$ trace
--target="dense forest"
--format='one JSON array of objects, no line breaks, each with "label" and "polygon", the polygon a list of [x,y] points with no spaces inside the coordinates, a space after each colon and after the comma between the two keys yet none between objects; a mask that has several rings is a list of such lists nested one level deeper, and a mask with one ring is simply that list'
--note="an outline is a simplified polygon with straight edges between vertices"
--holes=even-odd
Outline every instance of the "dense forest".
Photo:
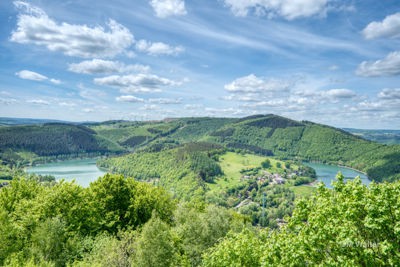
[{"label": "dense forest", "polygon": [[266,156],[274,156],[281,159],[316,161],[351,167],[367,173],[369,178],[376,181],[392,181],[400,179],[400,145],[386,145],[367,140],[339,129],[306,121],[301,122],[274,115],[257,115],[238,119],[230,118],[191,118],[169,119],[162,121],[144,122],[110,121],[99,123],[89,123],[77,125],[71,125],[60,123],[50,123],[39,125],[13,126],[0,126],[0,156],[4,163],[28,163],[38,158],[47,156],[68,155],[74,156],[81,154],[99,155],[137,152],[142,150],[155,152],[176,147],[189,142],[205,142],[218,144],[230,149],[239,150]]},{"label": "dense forest", "polygon": [[400,182],[373,184],[368,188],[357,179],[345,184],[341,175],[332,191],[321,186],[313,197],[300,199],[294,207],[291,217],[287,216],[277,229],[252,227],[249,217],[217,205],[207,204],[200,200],[178,201],[162,188],[121,176],[107,174],[91,184],[87,189],[73,183],[59,182],[40,182],[35,178],[14,177],[9,186],[0,189],[0,265],[5,266],[289,266],[398,266],[400,262],[400,239],[398,234]]}]

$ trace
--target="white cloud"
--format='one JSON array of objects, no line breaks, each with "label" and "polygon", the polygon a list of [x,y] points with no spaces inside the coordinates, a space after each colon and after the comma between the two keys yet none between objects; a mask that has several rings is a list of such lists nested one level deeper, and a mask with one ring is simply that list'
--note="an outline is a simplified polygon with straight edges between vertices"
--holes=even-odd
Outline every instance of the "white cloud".
[{"label": "white cloud", "polygon": [[347,89],[329,89],[331,90],[324,91],[323,94],[324,95],[331,98],[338,99],[342,99],[351,98],[356,96],[356,94],[354,91]]},{"label": "white cloud", "polygon": [[31,71],[27,70],[21,70],[23,71],[16,72],[15,75],[22,79],[37,81],[47,81],[47,80],[54,84],[58,85],[61,84],[61,81],[57,79],[52,79],[54,78],[49,79],[48,77],[43,75],[36,72]]},{"label": "white cloud", "polygon": [[15,74],[22,79],[32,80],[37,81],[43,81],[48,79],[49,78],[45,76],[35,72],[27,70],[23,70],[16,73]]},{"label": "white cloud", "polygon": [[99,26],[91,27],[84,25],[78,25],[70,24],[65,22],[59,23],[48,17],[44,11],[26,2],[19,1],[15,1],[14,4],[20,12],[17,21],[17,28],[12,32],[10,40],[22,44],[34,44],[45,47],[51,51],[57,51],[69,56],[81,57],[85,58],[94,57],[113,57],[125,51],[134,41],[134,37],[127,28],[111,19],[107,24],[107,30]]},{"label": "white cloud", "polygon": [[162,104],[166,105],[173,104],[180,104],[182,103],[182,99],[180,98],[173,99],[167,98],[150,98],[148,101],[151,103]]},{"label": "white cloud", "polygon": [[58,105],[64,107],[72,107],[76,106],[76,104],[71,102],[59,102]]},{"label": "white cloud", "polygon": [[362,62],[358,67],[356,71],[357,75],[369,77],[386,76],[394,76],[400,74],[400,52],[396,51],[388,54],[384,59],[378,60],[373,62],[367,61]]},{"label": "white cloud", "polygon": [[113,61],[98,59],[92,59],[94,60],[81,61],[83,62],[69,64],[68,70],[76,73],[91,74],[106,74],[117,73],[132,72],[130,71],[137,72],[146,72],[150,70],[150,66],[140,65],[142,64],[127,65],[123,63],[117,61]]},{"label": "white cloud", "polygon": [[229,84],[226,84],[224,87],[227,91],[232,92],[238,92],[255,93],[269,91],[271,92],[276,91],[287,91],[290,87],[290,83],[286,81],[275,79],[270,79],[263,77],[258,77],[253,74],[244,77],[238,78]]},{"label": "white cloud", "polygon": [[50,103],[48,101],[40,99],[31,99],[33,100],[28,100],[25,102],[37,105],[50,105]]},{"label": "white cloud", "polygon": [[353,103],[361,98],[356,92],[345,88],[337,88],[321,90],[331,84],[328,80],[315,79],[301,75],[284,78],[262,78],[250,75],[245,77],[239,78],[230,84],[226,85],[225,88],[230,94],[222,98],[224,100],[239,102],[238,108],[244,110],[247,114],[256,113],[271,113],[280,114],[286,116],[299,116],[300,119],[317,117],[322,109],[325,114],[338,114],[338,112],[343,112],[343,106],[350,102]]},{"label": "white cloud", "polygon": [[144,99],[136,97],[132,95],[123,95],[118,97],[117,96],[116,101],[121,102],[129,102],[133,103],[138,102],[144,102]]},{"label": "white cloud", "polygon": [[275,0],[224,0],[225,4],[231,9],[232,13],[236,16],[247,16],[250,11],[254,11],[255,15],[266,15],[269,17],[280,16],[288,20],[291,20],[303,17],[308,17],[318,15],[324,15],[327,9],[328,0],[283,0],[279,1]]},{"label": "white cloud", "polygon": [[378,98],[382,99],[393,100],[395,99],[400,100],[400,88],[391,89],[387,88],[383,89],[378,93]]},{"label": "white cloud", "polygon": [[364,28],[362,32],[365,38],[368,39],[372,39],[384,37],[385,38],[399,38],[400,36],[400,13],[396,13],[386,17],[382,22],[378,22],[374,21],[369,24]]},{"label": "white cloud", "polygon": [[157,17],[164,18],[171,16],[185,15],[187,12],[185,8],[185,4],[184,0],[150,0],[150,4],[155,12]]},{"label": "white cloud", "polygon": [[170,86],[179,86],[183,83],[171,80],[166,78],[160,77],[156,75],[146,74],[139,74],[135,75],[126,75],[124,76],[114,75],[101,78],[94,78],[94,84],[110,86],[120,88],[122,92],[128,93],[147,92],[157,92],[161,91],[159,87]]},{"label": "white cloud", "polygon": [[54,78],[50,79],[50,82],[57,85],[61,84],[61,81],[57,79],[52,79]]},{"label": "white cloud", "polygon": [[152,43],[145,40],[139,40],[136,45],[136,49],[140,51],[148,54],[157,56],[158,55],[176,55],[184,51],[184,49],[182,46],[178,46],[174,47],[164,43],[160,42],[156,42]]}]

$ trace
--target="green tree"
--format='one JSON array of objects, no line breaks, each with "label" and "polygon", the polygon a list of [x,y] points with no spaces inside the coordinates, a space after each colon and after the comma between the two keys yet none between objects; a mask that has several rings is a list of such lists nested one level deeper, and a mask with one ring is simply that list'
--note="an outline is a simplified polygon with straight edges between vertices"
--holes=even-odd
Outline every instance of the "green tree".
[{"label": "green tree", "polygon": [[263,249],[263,242],[264,240],[257,236],[255,233],[245,229],[242,233],[231,233],[223,240],[214,247],[205,252],[203,258],[203,266],[209,267],[230,266],[250,266],[254,267],[261,266],[260,260],[262,255]]},{"label": "green tree", "polygon": [[267,160],[264,160],[261,164],[264,169],[267,169],[271,167],[271,163],[269,159],[265,159]]},{"label": "green tree", "polygon": [[179,258],[174,243],[174,239],[169,225],[164,222],[159,218],[155,214],[144,226],[139,239],[138,238],[135,256],[133,264],[135,266],[145,267],[149,266],[156,267],[176,266]]},{"label": "green tree", "polygon": [[67,252],[66,243],[67,239],[66,226],[64,222],[59,218],[55,217],[56,218],[49,218],[44,221],[38,225],[32,235],[31,240],[32,240],[31,251],[32,255],[37,259],[42,259],[47,262],[54,262],[56,266],[64,266],[66,262]]}]

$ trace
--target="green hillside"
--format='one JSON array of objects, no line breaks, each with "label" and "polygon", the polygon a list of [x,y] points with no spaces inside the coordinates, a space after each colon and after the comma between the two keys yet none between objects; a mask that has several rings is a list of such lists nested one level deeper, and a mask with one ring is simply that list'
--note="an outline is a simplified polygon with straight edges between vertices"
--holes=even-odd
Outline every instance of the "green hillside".
[{"label": "green hillside", "polygon": [[[277,227],[276,220],[291,214],[294,206],[295,193],[291,189],[298,185],[314,181],[316,175],[310,168],[292,163],[250,154],[241,154],[227,151],[223,146],[211,143],[200,142],[196,143],[188,143],[172,149],[167,149],[156,152],[148,152],[144,151],[123,156],[104,159],[97,162],[99,166],[117,174],[122,174],[127,177],[133,177],[140,181],[145,181],[165,188],[178,199],[186,201],[198,200],[230,208],[235,208],[242,214],[249,216],[253,224],[260,224],[264,226]],[[265,217],[262,221],[262,198],[264,193],[268,194]],[[275,179],[281,179],[283,184],[278,184]]]},{"label": "green hillside", "polygon": [[56,123],[49,124],[22,126],[6,126],[0,127],[0,156],[3,161],[11,163],[20,161],[26,159],[31,159],[37,157],[48,157],[64,155],[95,154],[103,154],[120,152],[124,150],[118,145],[110,141],[106,138],[98,134],[91,129],[84,126]]},{"label": "green hillside", "polygon": [[[387,145],[370,141],[337,128],[305,121],[297,121],[270,114],[268,115],[257,115],[238,119],[232,118],[182,118],[148,122],[111,121],[100,123],[85,124],[80,126],[65,124],[50,124],[26,126],[5,126],[0,128],[0,147],[4,161],[11,158],[18,159],[14,152],[33,153],[40,156],[56,156],[61,154],[92,153],[137,152],[141,151],[154,152],[176,147],[189,142],[205,142],[218,144],[230,149],[267,156],[274,156],[281,159],[288,159],[312,161],[318,161],[338,165],[343,165],[354,168],[367,173],[370,178],[377,181],[387,180],[392,181],[400,179],[400,145]],[[29,158],[30,154],[24,155]]]}]

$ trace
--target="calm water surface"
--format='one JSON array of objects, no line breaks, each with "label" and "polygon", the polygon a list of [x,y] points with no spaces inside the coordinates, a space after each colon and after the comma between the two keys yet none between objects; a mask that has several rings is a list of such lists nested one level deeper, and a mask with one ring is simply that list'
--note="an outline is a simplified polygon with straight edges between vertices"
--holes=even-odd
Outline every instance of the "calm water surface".
[{"label": "calm water surface", "polygon": [[339,171],[343,174],[347,181],[348,180],[353,179],[357,176],[360,176],[361,180],[363,184],[367,185],[371,182],[366,175],[362,173],[348,168],[331,165],[324,164],[320,163],[303,163],[306,165],[311,167],[315,169],[317,176],[318,180],[323,182],[328,188],[332,188],[332,182],[336,180],[335,178],[337,174]]},{"label": "calm water surface", "polygon": [[90,182],[94,181],[100,176],[104,176],[105,172],[100,170],[96,165],[96,159],[76,159],[70,160],[48,163],[35,166],[26,169],[27,173],[34,173],[44,175],[53,175],[57,180],[64,179],[67,181],[71,181],[75,179],[76,183],[80,185],[85,187],[89,186]]}]

